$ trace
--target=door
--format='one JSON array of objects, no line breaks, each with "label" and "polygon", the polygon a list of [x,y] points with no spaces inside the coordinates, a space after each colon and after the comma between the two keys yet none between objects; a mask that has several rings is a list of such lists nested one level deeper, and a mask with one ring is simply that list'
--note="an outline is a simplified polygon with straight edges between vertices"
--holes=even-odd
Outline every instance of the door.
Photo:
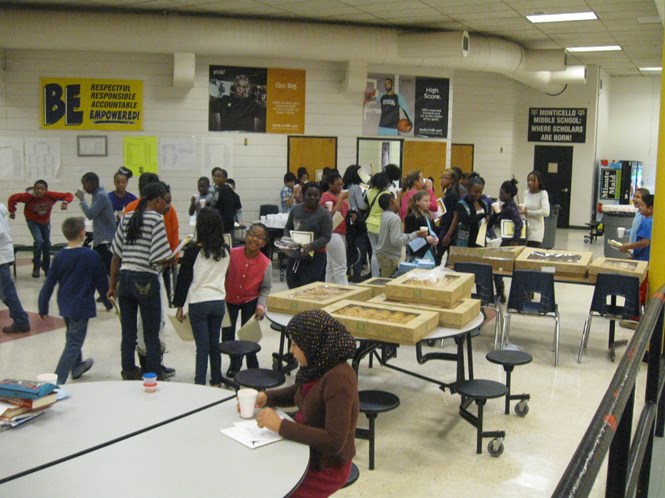
[{"label": "door", "polygon": [[469,173],[473,172],[474,156],[474,144],[451,144],[451,166],[460,168],[465,173]]},{"label": "door", "polygon": [[318,171],[321,171],[325,167],[337,168],[337,137],[297,136],[289,136],[288,141],[287,164],[287,170],[297,175],[297,171],[299,167],[306,167],[308,171],[309,177],[312,181],[316,180]]},{"label": "door", "polygon": [[420,170],[425,178],[430,177],[434,179],[433,185],[436,195],[440,196],[440,191],[439,178],[445,169],[447,151],[445,142],[427,141],[418,141],[412,140],[404,143],[403,167],[402,170],[404,175],[413,170]]},{"label": "door", "polygon": [[569,228],[572,170],[573,150],[573,146],[539,146],[535,146],[534,161],[534,170],[539,171],[542,176],[544,189],[548,192],[551,205],[559,205],[560,209],[557,224],[558,228]]}]

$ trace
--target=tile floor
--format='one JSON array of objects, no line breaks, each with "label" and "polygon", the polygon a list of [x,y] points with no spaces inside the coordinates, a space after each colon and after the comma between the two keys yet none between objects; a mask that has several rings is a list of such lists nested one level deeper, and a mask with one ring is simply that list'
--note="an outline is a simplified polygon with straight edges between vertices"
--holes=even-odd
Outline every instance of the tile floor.
[{"label": "tile floor", "polygon": [[[368,471],[368,442],[357,440],[356,462],[361,472],[359,482],[337,494],[341,497],[373,496],[536,497],[551,495],[606,389],[616,364],[609,361],[607,353],[607,322],[597,320],[593,325],[588,349],[580,366],[576,360],[581,331],[592,293],[591,286],[556,284],[556,295],[561,314],[561,338],[560,365],[555,369],[551,349],[553,320],[517,317],[512,320],[511,340],[533,355],[533,363],[517,368],[513,375],[513,392],[531,393],[530,410],[525,418],[503,414],[503,400],[488,401],[485,413],[486,430],[502,429],[507,432],[502,457],[493,458],[484,450],[482,455],[475,454],[475,429],[458,416],[459,396],[441,391],[434,385],[386,368],[369,369],[365,360],[360,370],[359,389],[381,389],[393,392],[401,398],[401,406],[394,411],[380,415],[377,420],[376,470]],[[0,377],[31,377],[54,369],[64,344],[64,328],[58,318],[43,323],[35,313],[37,296],[44,278],[31,279],[29,262],[24,259],[19,261],[17,287],[25,308],[31,312],[32,334],[9,336],[0,332]],[[83,355],[95,358],[95,366],[76,383],[120,379],[120,324],[115,314],[103,312],[100,305],[99,315],[90,325]],[[168,347],[165,363],[178,369],[172,382],[194,382],[194,343],[181,341],[172,328],[167,327],[166,340]],[[474,339],[474,364],[476,377],[504,381],[503,369],[485,360],[484,356],[493,346],[493,322],[483,326],[481,337]],[[454,364],[434,361],[418,366],[413,347],[400,347],[396,364],[436,378],[453,380]],[[602,256],[602,243],[583,244],[583,230],[558,230],[556,247],[592,250]],[[270,366],[272,352],[277,350],[278,334],[263,323],[264,335],[259,359],[263,366]],[[639,378],[636,407],[642,404],[645,368]],[[591,496],[604,496],[604,477],[602,473]],[[274,291],[285,288],[275,269]],[[617,328],[619,338],[630,338],[632,331]],[[3,305],[0,320],[2,326],[10,322]],[[659,441],[656,453],[662,464],[664,451]],[[453,351],[453,341],[445,341],[444,350]],[[55,298],[50,312],[57,316]],[[359,423],[367,424],[362,414]]]}]

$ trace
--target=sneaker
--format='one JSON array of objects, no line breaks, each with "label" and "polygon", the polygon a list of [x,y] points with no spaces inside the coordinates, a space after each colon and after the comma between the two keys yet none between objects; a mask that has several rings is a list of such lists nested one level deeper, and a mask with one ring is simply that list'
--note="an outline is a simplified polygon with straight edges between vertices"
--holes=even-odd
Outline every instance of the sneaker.
[{"label": "sneaker", "polygon": [[231,367],[230,366],[226,373],[226,377],[229,378],[234,378],[236,373],[236,370]]},{"label": "sneaker", "polygon": [[133,368],[135,369],[126,371],[121,371],[121,374],[122,380],[133,381],[143,380],[142,379],[142,377],[141,370],[135,367]]},{"label": "sneaker", "polygon": [[161,365],[163,378],[166,379],[173,377],[176,373],[176,369],[175,369],[171,367],[167,367],[163,365]]},{"label": "sneaker", "polygon": [[629,329],[634,330],[638,329],[639,321],[633,320],[621,320],[619,324],[620,327]]},{"label": "sneaker", "polygon": [[15,322],[11,324],[11,325],[3,327],[2,330],[5,333],[25,333],[30,332],[31,329],[29,324],[21,325],[20,325]]},{"label": "sneaker", "polygon": [[93,366],[94,362],[94,358],[88,358],[81,363],[77,368],[73,369],[71,373],[72,375],[72,379],[76,380],[78,379]]},{"label": "sneaker", "polygon": [[38,278],[40,275],[40,269],[39,265],[33,265],[32,277],[34,278]]}]

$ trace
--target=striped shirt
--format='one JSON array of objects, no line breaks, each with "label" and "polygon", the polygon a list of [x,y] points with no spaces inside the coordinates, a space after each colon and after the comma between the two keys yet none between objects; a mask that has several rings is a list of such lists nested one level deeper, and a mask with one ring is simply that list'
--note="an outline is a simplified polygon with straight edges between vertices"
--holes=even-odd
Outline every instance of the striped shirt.
[{"label": "striped shirt", "polygon": [[126,242],[127,227],[134,212],[129,212],[124,215],[115,234],[111,249],[113,254],[122,260],[121,270],[153,273],[158,275],[161,271],[161,267],[155,265],[155,263],[162,261],[171,255],[162,215],[152,210],[144,210],[143,215],[143,224],[140,231],[140,236],[132,245]]}]

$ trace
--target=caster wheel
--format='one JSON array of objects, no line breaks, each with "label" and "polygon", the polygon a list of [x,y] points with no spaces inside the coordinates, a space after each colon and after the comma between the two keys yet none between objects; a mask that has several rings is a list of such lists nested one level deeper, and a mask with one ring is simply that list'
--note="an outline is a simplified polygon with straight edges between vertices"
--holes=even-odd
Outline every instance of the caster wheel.
[{"label": "caster wheel", "polygon": [[426,342],[427,346],[432,347],[434,347],[436,343],[436,340],[427,340]]},{"label": "caster wheel", "polygon": [[527,403],[524,401],[522,401],[515,405],[514,410],[515,412],[518,416],[523,417],[527,415],[529,411],[529,407]]},{"label": "caster wheel", "polygon": [[489,442],[487,449],[489,454],[493,457],[498,457],[502,454],[504,450],[504,446],[501,439],[496,439]]}]

